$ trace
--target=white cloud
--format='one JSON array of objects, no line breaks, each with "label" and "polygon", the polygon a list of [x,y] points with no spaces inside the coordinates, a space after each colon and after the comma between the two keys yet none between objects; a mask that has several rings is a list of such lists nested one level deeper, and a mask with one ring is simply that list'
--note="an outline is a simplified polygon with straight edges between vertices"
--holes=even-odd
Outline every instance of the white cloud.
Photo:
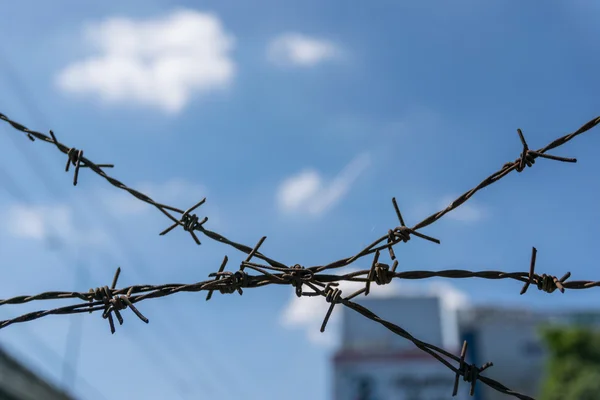
[{"label": "white cloud", "polygon": [[64,242],[75,242],[79,245],[99,245],[107,242],[108,239],[104,232],[94,229],[83,231],[75,226],[71,208],[65,205],[45,206],[28,206],[20,204],[16,204],[9,207],[5,217],[6,219],[5,229],[12,236],[18,238],[38,240],[48,240],[57,239]]},{"label": "white cloud", "polygon": [[289,66],[311,67],[323,62],[339,57],[341,50],[333,43],[326,40],[314,38],[298,33],[286,33],[277,37],[270,42],[267,51],[267,56],[270,61],[278,65]]},{"label": "white cloud", "polygon": [[79,94],[93,94],[106,102],[117,103],[136,103],[159,108],[167,112],[175,113],[183,109],[194,93],[203,94],[227,87],[232,80],[235,72],[235,66],[229,54],[234,44],[233,37],[225,32],[221,22],[216,15],[189,10],[178,10],[161,18],[145,20],[136,20],[120,17],[110,18],[98,23],[86,25],[83,33],[88,42],[99,51],[96,55],[69,65],[60,72],[55,80],[60,88],[67,92]]},{"label": "white cloud", "polygon": [[280,186],[278,194],[278,199],[280,206],[285,210],[297,210],[303,207],[308,202],[317,195],[320,190],[322,190],[322,180],[318,172],[311,170],[306,170],[285,180]]},{"label": "white cloud", "polygon": [[363,153],[356,157],[330,182],[325,182],[321,175],[316,171],[312,169],[307,169],[284,180],[279,186],[276,197],[277,204],[281,211],[288,213],[306,213],[314,215],[319,215],[328,210],[342,199],[348,192],[355,181],[366,169],[370,165],[371,159],[369,153]]},{"label": "white cloud", "polygon": [[[309,340],[317,345],[330,346],[336,344],[339,331],[341,313],[337,306],[332,315],[324,332],[320,333],[320,327],[330,305],[321,297],[297,297],[293,292],[280,317],[280,324],[289,329],[304,329]],[[425,295],[439,296],[443,309],[447,311],[467,307],[471,305],[468,296],[447,282],[435,281],[422,284],[397,280],[393,281],[386,285],[377,285],[372,282],[369,296],[377,298],[401,297],[417,297]],[[364,283],[343,281],[338,287],[342,292],[346,296],[364,287]],[[358,270],[351,268],[346,268],[343,273],[350,273]],[[361,299],[359,295],[355,300]]]},{"label": "white cloud", "polygon": [[[446,214],[444,218],[455,220],[457,221],[471,223],[480,221],[484,219],[488,216],[487,210],[471,198],[454,210]],[[458,196],[445,196],[438,204],[439,209],[443,209],[449,206]]]},{"label": "white cloud", "polygon": [[[184,209],[191,207],[207,195],[207,191],[205,187],[199,184],[189,182],[183,179],[175,178],[162,183],[155,183],[145,182],[134,186],[135,189],[147,195],[157,202],[168,205]],[[128,193],[111,187],[104,190],[101,196],[106,205],[117,215],[137,215],[145,213],[152,210],[152,206],[140,200]]]}]

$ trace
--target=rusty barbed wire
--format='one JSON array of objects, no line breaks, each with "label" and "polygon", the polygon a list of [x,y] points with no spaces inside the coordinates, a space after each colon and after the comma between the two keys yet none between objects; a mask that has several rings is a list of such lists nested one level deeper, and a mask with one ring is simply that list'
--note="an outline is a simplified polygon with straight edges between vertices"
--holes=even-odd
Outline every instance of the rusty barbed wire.
[{"label": "rusty barbed wire", "polygon": [[[260,287],[273,284],[284,285],[293,285],[301,289],[303,284],[311,283],[324,287],[328,284],[343,282],[356,282],[365,283],[365,288],[360,289],[358,294],[368,293],[371,281],[381,285],[388,284],[394,279],[418,280],[437,277],[455,279],[476,278],[493,280],[511,279],[525,283],[520,294],[524,294],[532,282],[539,290],[551,293],[558,289],[563,293],[566,289],[573,290],[589,289],[595,287],[600,287],[600,281],[565,281],[572,274],[568,271],[561,279],[545,274],[538,275],[534,271],[537,249],[532,248],[532,267],[529,272],[506,272],[490,270],[480,271],[458,270],[424,271],[420,270],[397,272],[393,269],[389,271],[389,265],[378,262],[379,252],[377,252],[371,269],[356,271],[342,275],[326,274],[314,274],[309,270],[298,265],[282,269],[245,261],[241,262],[241,267],[248,267],[263,275],[249,275],[241,269],[235,272],[223,271],[229,259],[226,255],[217,273],[208,274],[217,278],[189,284],[174,283],[157,285],[137,285],[116,289],[112,285],[108,292],[108,297],[126,294],[132,303],[151,298],[163,297],[180,292],[219,291],[223,293],[232,293],[238,289]],[[0,306],[10,304],[24,304],[32,301],[78,299],[87,302],[97,299],[99,289],[91,289],[87,292],[65,292],[51,291],[29,296],[25,295],[0,300]],[[9,320],[13,322],[0,321],[0,329],[15,322],[25,322],[21,321]],[[82,303],[89,306],[103,304],[99,302],[94,304]],[[307,295],[300,290],[296,295]],[[279,273],[271,273],[267,270],[281,271]],[[136,294],[144,294],[140,296],[132,296]],[[116,272],[120,274],[120,267]]]},{"label": "rusty barbed wire", "polygon": [[[523,149],[519,157],[515,161],[507,163],[498,171],[489,176],[474,188],[464,193],[443,210],[431,215],[411,228],[407,227],[394,197],[392,201],[396,215],[400,224],[353,256],[335,261],[326,265],[306,267],[297,264],[289,266],[268,257],[258,251],[267,237],[262,237],[256,246],[250,247],[233,241],[218,233],[205,228],[208,217],[201,219],[192,212],[206,202],[205,198],[186,211],[160,203],[106,174],[102,168],[114,168],[113,164],[96,164],[83,156],[83,150],[69,147],[59,142],[53,132],[49,130],[50,136],[32,130],[0,113],[0,118],[25,134],[32,142],[36,139],[53,144],[58,150],[67,155],[66,172],[71,164],[75,166],[73,184],[77,186],[80,167],[88,168],[105,179],[112,185],[155,207],[173,223],[159,234],[163,236],[179,226],[189,233],[197,244],[201,244],[196,232],[248,254],[237,272],[224,271],[228,259],[226,255],[217,273],[209,274],[215,279],[189,284],[139,285],[115,289],[120,272],[118,268],[110,288],[106,286],[85,292],[47,292],[31,296],[18,296],[0,301],[0,305],[19,304],[41,300],[81,299],[82,303],[53,309],[31,312],[10,320],[0,321],[0,329],[15,323],[27,322],[49,315],[69,314],[102,311],[103,318],[108,319],[111,333],[115,332],[112,314],[123,324],[121,312],[129,307],[142,322],[149,322],[133,304],[146,299],[162,297],[180,292],[209,291],[206,300],[210,300],[213,292],[217,290],[223,294],[238,292],[241,296],[244,288],[254,288],[272,284],[281,284],[294,286],[297,296],[322,296],[330,305],[321,328],[323,332],[336,304],[341,304],[384,326],[396,334],[403,337],[444,364],[455,373],[453,396],[457,393],[459,376],[471,384],[470,392],[472,396],[476,381],[480,381],[498,391],[521,399],[532,400],[531,397],[512,391],[498,382],[479,374],[494,364],[486,363],[481,368],[465,363],[466,341],[459,357],[433,345],[420,341],[398,326],[382,319],[364,307],[350,300],[362,294],[369,295],[371,281],[381,285],[388,284],[395,279],[425,279],[435,277],[452,278],[511,279],[523,282],[522,295],[532,283],[540,290],[551,293],[558,289],[564,293],[565,289],[585,289],[600,286],[598,281],[567,281],[571,274],[567,273],[561,278],[544,274],[535,274],[535,263],[537,250],[533,247],[529,272],[473,271],[459,270],[395,272],[398,264],[393,247],[401,242],[409,242],[411,235],[439,244],[439,240],[417,231],[435,222],[464,203],[480,190],[501,179],[513,171],[521,172],[527,167],[532,167],[537,158],[574,163],[576,159],[545,154],[550,150],[562,145],[599,124],[600,117],[594,118],[576,131],[557,139],[539,150],[530,150],[521,130],[517,130]],[[344,267],[370,254],[375,255],[370,269],[339,275],[327,274],[323,271]],[[346,297],[342,297],[342,292],[338,285],[342,282],[365,282],[365,287]],[[379,261],[380,251],[387,249],[393,262],[392,267]],[[268,265],[251,262],[253,257],[265,261]],[[245,267],[260,273],[256,275],[247,274]],[[445,357],[460,364],[456,368]],[[303,286],[309,287],[313,292],[303,292]],[[181,214],[178,219],[172,213]]]}]

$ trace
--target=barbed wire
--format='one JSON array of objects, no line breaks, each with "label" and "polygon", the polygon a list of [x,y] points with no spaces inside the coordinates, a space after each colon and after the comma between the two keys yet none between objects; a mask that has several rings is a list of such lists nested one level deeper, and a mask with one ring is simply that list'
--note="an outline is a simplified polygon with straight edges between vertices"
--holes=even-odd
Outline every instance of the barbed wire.
[{"label": "barbed wire", "polygon": [[[200,245],[197,232],[211,239],[225,244],[248,255],[235,272],[224,271],[228,260],[226,255],[217,272],[209,274],[210,280],[188,284],[138,285],[116,289],[121,269],[117,269],[111,285],[82,292],[46,292],[30,296],[18,296],[0,301],[0,305],[19,304],[43,300],[80,299],[81,303],[48,310],[35,311],[9,320],[0,321],[0,329],[15,323],[27,322],[50,315],[102,312],[102,318],[108,319],[111,333],[115,332],[113,313],[119,323],[123,323],[122,311],[128,308],[143,322],[149,322],[134,304],[147,299],[158,298],[181,292],[208,292],[206,300],[210,300],[215,289],[224,295],[236,292],[242,295],[243,289],[274,285],[292,285],[298,297],[323,297],[330,305],[321,327],[323,333],[336,304],[341,304],[382,325],[396,334],[410,341],[417,347],[435,358],[455,373],[453,396],[457,394],[459,377],[471,384],[470,392],[473,396],[475,383],[479,381],[502,393],[526,400],[534,398],[513,391],[496,381],[479,374],[494,364],[488,363],[480,367],[465,363],[467,343],[465,340],[460,357],[436,346],[419,340],[397,325],[382,319],[363,306],[350,300],[358,296],[369,294],[371,282],[381,285],[389,284],[395,279],[425,279],[435,277],[458,279],[470,278],[491,279],[512,279],[524,283],[520,294],[524,294],[531,284],[546,292],[585,289],[600,286],[600,281],[569,281],[570,271],[560,278],[550,275],[535,273],[536,249],[532,249],[529,272],[476,271],[458,270],[395,272],[398,264],[393,246],[411,240],[411,235],[438,244],[439,240],[417,231],[432,224],[467,201],[480,190],[498,181],[513,171],[521,172],[534,164],[537,158],[574,163],[577,159],[545,154],[600,124],[600,117],[594,118],[574,132],[559,138],[539,150],[530,150],[521,130],[517,130],[522,146],[522,152],[516,160],[508,163],[470,190],[464,193],[442,210],[429,216],[411,228],[407,227],[394,197],[392,202],[399,224],[356,254],[324,265],[305,267],[298,264],[290,266],[269,257],[258,251],[267,237],[262,237],[254,247],[235,242],[218,233],[204,228],[209,217],[200,218],[193,212],[205,202],[205,198],[187,210],[159,203],[105,173],[104,168],[113,168],[113,164],[97,164],[83,156],[83,151],[60,143],[53,132],[49,131],[50,136],[32,130],[0,113],[0,118],[25,134],[32,141],[39,140],[52,144],[61,152],[67,155],[66,171],[74,165],[73,185],[77,185],[80,168],[88,168],[106,180],[112,185],[153,206],[171,220],[172,224],[159,234],[164,235],[180,226]],[[372,268],[345,274],[328,274],[324,271],[345,267],[373,253]],[[347,297],[342,297],[339,282],[360,282],[366,285]],[[388,250],[392,266],[378,261],[382,250]],[[264,261],[268,265],[252,262],[253,258]],[[459,363],[457,368],[447,359]],[[246,268],[259,274],[248,274]],[[305,285],[312,291],[303,291]],[[181,214],[177,219],[174,214]]]}]

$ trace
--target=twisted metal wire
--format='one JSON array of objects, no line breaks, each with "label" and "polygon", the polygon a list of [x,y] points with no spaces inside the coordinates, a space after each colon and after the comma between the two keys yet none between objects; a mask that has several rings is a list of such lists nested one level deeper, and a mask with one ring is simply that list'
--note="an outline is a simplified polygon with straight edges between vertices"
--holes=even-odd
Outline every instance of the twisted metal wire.
[{"label": "twisted metal wire", "polygon": [[[0,321],[0,329],[15,323],[27,322],[49,315],[102,311],[103,318],[108,319],[112,334],[115,330],[112,315],[116,316],[120,324],[124,323],[120,312],[128,308],[143,322],[149,322],[134,304],[146,299],[158,298],[181,292],[207,291],[209,301],[215,289],[224,294],[238,292],[241,296],[244,288],[254,288],[274,284],[294,286],[297,296],[322,296],[330,305],[321,328],[324,330],[336,304],[341,304],[384,326],[432,356],[455,373],[453,396],[457,394],[459,377],[472,385],[469,392],[473,395],[475,383],[479,381],[502,393],[522,399],[531,400],[531,397],[513,391],[493,379],[480,375],[493,363],[487,363],[481,367],[465,363],[466,341],[459,357],[428,343],[422,342],[397,325],[382,319],[360,304],[350,301],[356,296],[369,294],[371,282],[381,285],[388,284],[394,279],[425,279],[433,277],[453,278],[510,279],[524,282],[521,294],[525,293],[531,284],[548,293],[576,289],[585,289],[600,286],[600,281],[566,281],[571,275],[569,271],[562,278],[534,272],[537,250],[533,247],[529,272],[475,271],[459,270],[395,272],[398,265],[393,247],[401,242],[407,243],[413,236],[439,244],[439,240],[417,231],[435,222],[464,203],[480,190],[501,179],[513,171],[521,172],[534,164],[537,158],[574,163],[576,159],[545,154],[550,150],[562,145],[599,124],[600,117],[596,117],[574,132],[564,136],[537,150],[530,150],[521,130],[517,130],[523,149],[519,157],[485,179],[475,187],[461,195],[447,207],[409,228],[405,223],[395,198],[392,203],[400,225],[392,229],[355,255],[325,265],[305,267],[298,264],[290,266],[270,258],[258,251],[267,237],[262,238],[254,247],[235,242],[218,233],[204,228],[207,218],[200,219],[193,211],[202,205],[206,199],[185,210],[160,203],[106,174],[102,168],[112,168],[113,164],[97,164],[83,156],[83,151],[61,144],[51,130],[49,136],[32,130],[0,113],[0,118],[25,134],[32,141],[39,140],[52,144],[67,157],[66,172],[71,165],[75,166],[73,184],[77,185],[80,168],[88,168],[105,179],[112,185],[153,206],[170,219],[172,224],[159,234],[163,236],[179,226],[191,235],[196,244],[201,244],[196,232],[248,254],[236,272],[224,271],[228,259],[226,255],[218,271],[209,275],[213,279],[189,284],[139,285],[116,289],[120,268],[118,268],[110,288],[106,286],[85,292],[46,292],[31,296],[18,296],[0,301],[0,305],[24,303],[41,300],[80,299],[81,303],[53,309],[33,312],[8,320]],[[345,274],[325,274],[326,271],[346,266],[373,253],[372,269]],[[338,286],[341,281],[364,282],[365,287],[346,297],[342,297],[342,292]],[[380,252],[387,249],[393,262],[392,266],[379,262]],[[265,261],[268,265],[252,262],[253,257]],[[246,267],[259,273],[252,275],[246,273]],[[453,366],[446,358],[458,363],[458,367]],[[303,291],[305,286],[313,291]],[[178,219],[173,213],[181,214]]]}]

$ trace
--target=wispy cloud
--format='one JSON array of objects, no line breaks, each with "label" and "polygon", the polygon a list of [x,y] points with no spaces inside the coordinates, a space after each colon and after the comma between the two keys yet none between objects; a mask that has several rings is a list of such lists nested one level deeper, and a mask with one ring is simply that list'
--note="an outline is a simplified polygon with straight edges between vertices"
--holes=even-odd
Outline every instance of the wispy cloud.
[{"label": "wispy cloud", "polygon": [[267,56],[270,61],[278,65],[285,66],[311,67],[329,60],[339,57],[341,53],[340,47],[328,40],[311,37],[298,33],[285,33],[273,39],[270,43],[267,50]]},{"label": "wispy cloud", "polygon": [[307,169],[284,180],[280,185],[277,192],[276,198],[279,209],[283,212],[288,213],[296,213],[316,215],[320,215],[338,203],[349,191],[352,185],[357,179],[366,169],[370,165],[371,159],[369,153],[362,153],[351,161],[334,179],[326,183],[320,173],[313,169]]},{"label": "wispy cloud", "polygon": [[87,25],[82,33],[88,42],[98,50],[97,54],[89,58],[75,62],[60,71],[56,79],[59,88],[67,92],[79,94],[93,94],[106,102],[115,103],[134,103],[156,107],[173,114],[183,109],[194,93],[203,94],[226,87],[234,77],[235,65],[230,55],[234,42],[232,36],[225,32],[220,20],[216,15],[189,10],[178,10],[161,18],[142,20],[136,20],[120,17],[109,18],[101,22]]},{"label": "wispy cloud", "polygon": [[15,204],[8,207],[5,217],[6,222],[4,225],[6,233],[17,238],[36,240],[58,240],[82,246],[88,245],[100,245],[109,242],[106,234],[102,231],[94,229],[84,231],[76,227],[74,223],[73,213],[70,207],[63,205],[56,205],[52,206],[42,205],[31,206],[20,204]]},{"label": "wispy cloud", "polygon": [[[335,344],[339,336],[340,310],[334,311],[324,333],[320,333],[320,326],[330,304],[320,297],[303,297],[299,298],[293,293],[280,316],[280,324],[289,329],[304,329],[308,339],[315,344],[329,347]],[[377,298],[386,298],[400,296],[416,297],[426,295],[438,295],[445,310],[456,310],[469,305],[470,301],[467,295],[446,282],[430,282],[424,286],[395,280],[386,285],[371,285],[371,291],[369,296]],[[345,293],[352,293],[364,287],[364,282],[340,282],[339,288]],[[344,269],[345,274],[354,272],[358,269]]]}]

